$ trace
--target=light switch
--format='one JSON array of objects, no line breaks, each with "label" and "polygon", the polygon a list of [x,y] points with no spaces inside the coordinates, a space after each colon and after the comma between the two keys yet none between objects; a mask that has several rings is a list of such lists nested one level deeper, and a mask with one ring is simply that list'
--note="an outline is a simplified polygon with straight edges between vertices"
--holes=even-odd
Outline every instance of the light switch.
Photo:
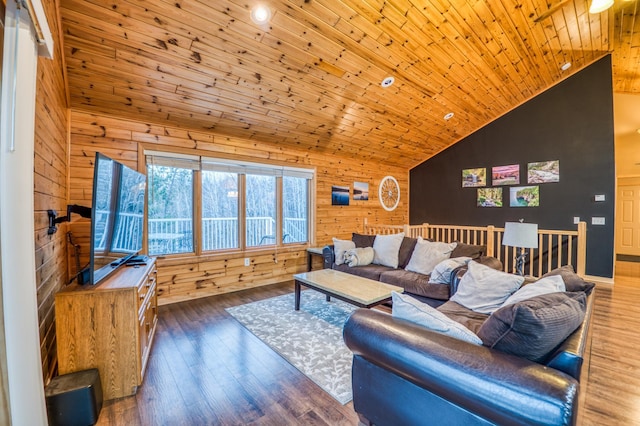
[{"label": "light switch", "polygon": [[592,217],[592,225],[605,225],[605,218],[603,217]]},{"label": "light switch", "polygon": [[579,224],[580,220],[580,217],[573,217],[573,223],[575,224]]},{"label": "light switch", "polygon": [[599,194],[595,195],[595,201],[597,202],[601,202],[605,201],[605,195],[603,194]]}]

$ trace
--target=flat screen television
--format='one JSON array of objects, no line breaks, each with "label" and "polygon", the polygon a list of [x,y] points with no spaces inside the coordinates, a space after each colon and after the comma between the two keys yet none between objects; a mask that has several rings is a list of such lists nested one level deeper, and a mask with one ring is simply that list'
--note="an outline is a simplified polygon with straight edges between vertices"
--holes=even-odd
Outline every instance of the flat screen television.
[{"label": "flat screen television", "polygon": [[87,284],[96,284],[106,277],[141,251],[143,247],[143,240],[146,182],[146,176],[100,153],[96,153],[94,171],[91,218],[90,264]]}]

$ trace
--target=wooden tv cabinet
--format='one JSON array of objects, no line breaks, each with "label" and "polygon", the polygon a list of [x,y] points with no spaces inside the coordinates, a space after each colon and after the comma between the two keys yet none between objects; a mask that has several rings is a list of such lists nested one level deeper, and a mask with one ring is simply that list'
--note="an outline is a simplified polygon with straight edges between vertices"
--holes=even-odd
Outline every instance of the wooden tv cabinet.
[{"label": "wooden tv cabinet", "polygon": [[156,266],[155,259],[151,258],[145,266],[122,266],[98,285],[72,285],[58,292],[55,297],[58,368],[60,375],[91,368],[98,368],[102,385],[104,399],[112,399],[135,394],[142,382],[157,324],[157,307]]}]

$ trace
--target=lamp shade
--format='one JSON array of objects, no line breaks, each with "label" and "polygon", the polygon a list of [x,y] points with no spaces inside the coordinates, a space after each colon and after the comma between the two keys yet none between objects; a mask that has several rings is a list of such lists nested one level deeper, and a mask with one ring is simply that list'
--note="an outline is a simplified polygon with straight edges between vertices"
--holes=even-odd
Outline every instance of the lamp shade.
[{"label": "lamp shade", "polygon": [[610,7],[614,4],[614,0],[592,0],[591,7],[590,5],[589,13],[594,14],[596,14],[604,11]]},{"label": "lamp shade", "polygon": [[538,225],[536,224],[513,222],[506,222],[502,242],[502,244],[506,246],[526,248],[538,248]]}]

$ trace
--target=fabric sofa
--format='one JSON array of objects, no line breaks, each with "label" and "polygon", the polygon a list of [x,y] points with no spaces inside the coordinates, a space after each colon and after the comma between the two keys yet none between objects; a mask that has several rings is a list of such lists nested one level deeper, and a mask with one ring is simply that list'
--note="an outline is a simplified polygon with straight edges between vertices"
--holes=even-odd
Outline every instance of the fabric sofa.
[{"label": "fabric sofa", "polygon": [[[433,306],[440,305],[449,299],[452,293],[450,282],[430,283],[430,275],[410,271],[405,269],[410,261],[418,240],[416,238],[404,237],[398,251],[398,268],[376,264],[357,266],[350,266],[346,264],[337,264],[334,245],[328,245],[323,248],[323,267],[328,268],[378,281],[403,287],[405,292],[415,295],[425,302]],[[498,270],[502,269],[502,262],[493,257],[485,256],[487,246],[457,243],[449,258],[456,258],[467,257]],[[373,247],[376,235],[365,235],[354,233],[351,238],[357,248]]]},{"label": "fabric sofa", "polygon": [[[516,352],[524,350],[520,342],[512,353],[504,347],[473,344],[429,329],[416,323],[376,310],[357,309],[344,326],[344,340],[353,353],[352,383],[354,408],[363,424],[374,425],[478,425],[501,424],[536,425],[576,425],[582,367],[587,362],[590,349],[589,330],[594,301],[593,284],[584,282],[565,266],[546,275],[561,275],[566,284],[567,291],[556,296],[572,300],[581,300],[584,315],[574,331],[536,361]],[[436,309],[451,319],[467,326],[475,333],[492,316],[471,311],[453,301],[449,301]],[[520,329],[516,316],[509,326],[510,331]],[[455,276],[453,292],[460,280],[460,276]],[[535,298],[518,302],[531,305]],[[553,294],[537,297],[541,300],[552,298]]]}]

